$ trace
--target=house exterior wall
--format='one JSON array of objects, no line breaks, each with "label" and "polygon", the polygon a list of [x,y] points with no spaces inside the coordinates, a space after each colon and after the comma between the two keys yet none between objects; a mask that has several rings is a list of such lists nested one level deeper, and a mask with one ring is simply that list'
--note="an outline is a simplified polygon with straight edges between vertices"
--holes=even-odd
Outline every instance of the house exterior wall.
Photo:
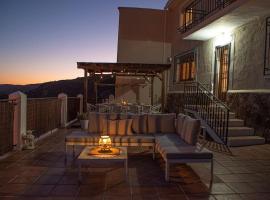
[{"label": "house exterior wall", "polygon": [[[167,20],[166,11],[161,10],[134,8],[119,8],[119,28],[118,43],[117,62],[138,63],[151,63],[158,64],[167,63],[167,59],[171,54],[171,46],[168,35],[166,35],[166,22]],[[144,81],[145,86],[140,86],[132,92],[120,87],[117,87],[115,92],[117,101],[124,99],[130,102],[136,101],[141,103],[150,104],[151,102],[151,95],[150,97],[151,86],[148,81]],[[161,94],[161,82],[158,78],[154,78],[154,103],[159,103]],[[117,77],[117,83],[121,84],[122,80],[128,78]]]},{"label": "house exterior wall", "polygon": [[[229,88],[227,100],[227,103],[230,107],[237,115],[237,117],[244,119],[247,125],[255,128],[257,132],[263,133],[264,128],[268,126],[266,121],[270,118],[270,78],[264,77],[263,71],[264,69],[265,44],[266,26],[266,15],[255,19],[234,30],[231,34],[232,39],[231,44],[231,49],[229,83]],[[173,59],[177,55],[182,54],[193,49],[195,49],[197,53],[197,75],[196,79],[203,84],[208,85],[213,91],[213,87],[215,60],[215,48],[217,45],[217,38],[212,38],[206,41],[199,41],[183,40],[181,34],[175,31],[175,32],[172,38],[172,55]],[[175,73],[174,70],[174,65],[172,65],[170,79],[167,107],[167,112],[181,112],[183,109],[183,84],[173,82]],[[175,29],[179,26],[179,13],[182,8],[181,3],[180,3],[167,11],[171,12],[174,17]]]}]

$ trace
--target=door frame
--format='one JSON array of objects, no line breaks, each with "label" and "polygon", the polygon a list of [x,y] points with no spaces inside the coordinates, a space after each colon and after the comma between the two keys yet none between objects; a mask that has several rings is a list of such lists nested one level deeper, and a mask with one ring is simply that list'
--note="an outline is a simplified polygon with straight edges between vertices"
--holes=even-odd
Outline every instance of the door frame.
[{"label": "door frame", "polygon": [[221,46],[215,46],[214,53],[214,73],[213,88],[213,92],[215,96],[219,97],[219,92],[220,74],[220,62],[219,62],[217,53],[219,48],[222,48],[228,46],[228,62],[227,79],[227,90],[226,94],[228,93],[230,86],[232,82],[231,83],[232,77],[231,79],[232,71],[232,65],[231,61],[232,51],[231,52],[232,45],[233,44],[229,43]]}]

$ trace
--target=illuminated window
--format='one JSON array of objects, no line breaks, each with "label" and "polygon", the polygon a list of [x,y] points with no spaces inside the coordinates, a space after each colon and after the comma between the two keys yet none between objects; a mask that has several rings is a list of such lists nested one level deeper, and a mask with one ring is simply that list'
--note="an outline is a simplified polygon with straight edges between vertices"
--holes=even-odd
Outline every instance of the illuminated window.
[{"label": "illuminated window", "polygon": [[196,71],[195,52],[191,52],[183,55],[177,56],[175,58],[175,82],[187,81],[191,81],[195,80],[196,75]]},{"label": "illuminated window", "polygon": [[192,23],[193,21],[193,11],[191,7],[190,9],[184,10],[180,15],[180,20],[179,18],[180,22],[180,26],[184,26],[184,25],[186,26]]}]

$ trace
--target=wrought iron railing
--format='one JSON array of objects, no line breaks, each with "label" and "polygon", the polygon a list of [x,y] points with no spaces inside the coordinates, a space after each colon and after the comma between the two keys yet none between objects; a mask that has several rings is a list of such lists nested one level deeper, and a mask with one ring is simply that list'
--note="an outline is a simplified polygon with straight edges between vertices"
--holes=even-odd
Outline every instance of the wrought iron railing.
[{"label": "wrought iron railing", "polygon": [[265,48],[265,56],[264,61],[265,59],[264,64],[264,75],[266,76],[270,76],[270,18],[269,16],[266,20],[266,31]]},{"label": "wrought iron railing", "polygon": [[61,123],[61,100],[57,98],[35,98],[33,99],[28,99],[27,102],[27,130],[33,130],[33,134],[37,137],[38,137],[52,130],[60,127]]},{"label": "wrought iron railing", "polygon": [[220,139],[223,143],[227,145],[228,138],[228,134],[229,116],[230,110],[225,103],[221,101],[215,96],[204,86],[198,82],[191,83],[184,83],[184,108],[190,110],[196,111],[201,118],[206,122]]},{"label": "wrought iron railing", "polygon": [[78,113],[80,112],[80,99],[76,97],[68,97],[68,122],[69,122],[77,118]]},{"label": "wrought iron railing", "polygon": [[14,103],[8,100],[0,100],[0,155],[2,155],[12,150],[13,148],[13,128],[14,110]]},{"label": "wrought iron railing", "polygon": [[184,33],[188,31],[200,23],[219,10],[221,10],[230,5],[237,0],[194,0],[189,4],[183,12],[183,25],[177,29],[179,32]]}]

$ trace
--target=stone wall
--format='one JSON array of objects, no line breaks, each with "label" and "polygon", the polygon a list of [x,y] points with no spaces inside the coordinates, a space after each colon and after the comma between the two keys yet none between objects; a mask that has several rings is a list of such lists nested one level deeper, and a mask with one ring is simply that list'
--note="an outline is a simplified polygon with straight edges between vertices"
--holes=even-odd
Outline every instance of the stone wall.
[{"label": "stone wall", "polygon": [[256,132],[256,134],[261,135],[263,134],[265,128],[270,126],[268,122],[266,121],[270,119],[270,94],[258,93],[229,93],[228,96],[228,104],[234,113],[235,112],[238,118],[245,120],[245,125],[251,127],[255,128]]},{"label": "stone wall", "polygon": [[175,113],[177,114],[181,112],[182,114],[183,112],[184,98],[184,94],[182,93],[168,93],[167,96],[167,100],[166,105],[165,112],[171,113]]},{"label": "stone wall", "polygon": [[239,28],[235,31],[233,35],[234,39],[234,53],[233,76],[233,84],[231,89],[236,90],[259,89],[270,88],[270,79],[265,79],[263,75],[264,66],[265,46],[265,36],[266,18],[259,18]]}]

